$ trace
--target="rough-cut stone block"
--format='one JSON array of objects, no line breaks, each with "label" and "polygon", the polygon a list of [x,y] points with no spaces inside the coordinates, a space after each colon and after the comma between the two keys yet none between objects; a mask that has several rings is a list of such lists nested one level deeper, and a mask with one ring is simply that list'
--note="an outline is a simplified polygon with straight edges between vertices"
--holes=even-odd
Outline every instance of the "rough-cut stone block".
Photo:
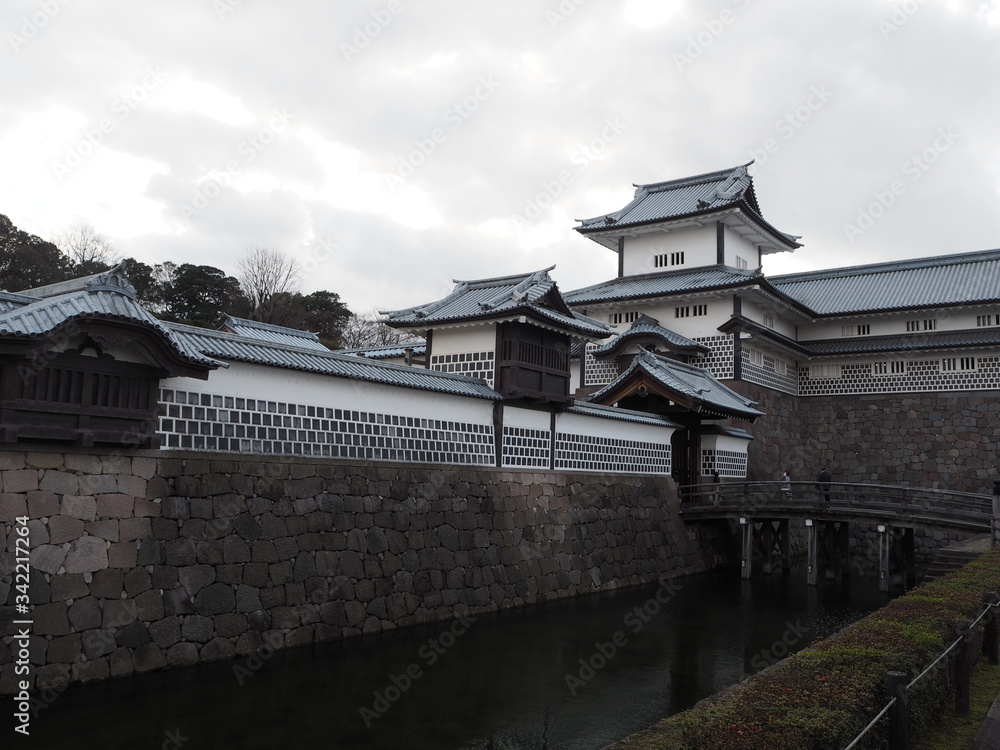
[{"label": "rough-cut stone block", "polygon": [[253,562],[268,563],[278,562],[279,560],[277,551],[272,541],[262,539],[253,541],[251,551],[251,558]]},{"label": "rough-cut stone block", "polygon": [[229,613],[214,616],[215,628],[217,635],[223,638],[234,638],[248,631],[247,619],[245,615],[237,613]]},{"label": "rough-cut stone block", "polygon": [[3,474],[4,491],[10,493],[22,493],[39,490],[39,471],[36,469],[9,470]]},{"label": "rough-cut stone block", "polygon": [[285,604],[285,592],[283,586],[276,586],[271,588],[261,589],[259,593],[262,609],[269,610],[276,606],[280,606]]},{"label": "rough-cut stone block", "polygon": [[66,636],[54,638],[49,642],[46,654],[46,663],[52,663],[71,664],[77,661],[82,654],[81,634],[77,633]]},{"label": "rough-cut stone block", "polygon": [[235,654],[235,647],[231,641],[221,638],[215,638],[200,649],[200,658],[204,661],[211,661],[232,658]]},{"label": "rough-cut stone block", "polygon": [[261,609],[261,602],[258,590],[256,588],[246,585],[239,585],[236,590],[236,611],[243,613],[255,611]]},{"label": "rough-cut stone block", "polygon": [[118,489],[116,476],[96,474],[97,475],[86,475],[78,477],[79,487],[79,493],[82,495],[94,495],[116,493]]},{"label": "rough-cut stone block", "polygon": [[134,667],[131,650],[120,647],[109,655],[110,670],[112,678],[131,676],[134,672]]},{"label": "rough-cut stone block", "polygon": [[85,521],[94,521],[96,518],[96,512],[97,506],[96,501],[93,497],[75,496],[66,495],[62,498],[61,509],[61,513],[67,516]]},{"label": "rough-cut stone block", "polygon": [[135,567],[137,564],[138,551],[136,542],[122,542],[112,544],[108,551],[109,567],[128,569]]},{"label": "rough-cut stone block", "polygon": [[136,498],[134,503],[133,514],[134,518],[159,517],[161,513],[160,503],[141,498]]},{"label": "rough-cut stone block", "polygon": [[[53,602],[79,598],[87,595],[89,591],[88,584],[85,582],[83,574],[65,574],[54,576],[51,581],[51,598]],[[1,596],[0,601],[4,601]]]},{"label": "rough-cut stone block", "polygon": [[72,543],[64,564],[67,573],[83,573],[99,571],[108,567],[107,545],[105,541],[97,537],[85,536]]},{"label": "rough-cut stone block", "polygon": [[129,597],[135,597],[151,588],[151,577],[145,568],[140,567],[129,570],[124,577],[124,582],[125,590]]},{"label": "rough-cut stone block", "polygon": [[130,600],[105,600],[104,602],[102,626],[104,629],[121,628],[131,624],[137,620],[137,608],[135,602]]},{"label": "rough-cut stone block", "polygon": [[119,646],[132,649],[136,649],[150,642],[151,638],[144,623],[137,621],[121,629],[116,635],[116,640]]},{"label": "rough-cut stone block", "polygon": [[193,643],[176,643],[168,649],[166,656],[167,662],[170,666],[190,666],[198,663],[199,659],[197,646]]},{"label": "rough-cut stone block", "polygon": [[243,566],[243,584],[257,588],[262,588],[267,586],[269,582],[269,565],[262,563],[248,563]]},{"label": "rough-cut stone block", "polygon": [[178,569],[178,577],[180,582],[187,594],[193,598],[201,589],[210,584],[215,582],[216,578],[216,573],[214,567],[207,565],[195,565]]},{"label": "rough-cut stone block", "polygon": [[101,657],[97,659],[79,662],[73,665],[72,669],[73,679],[83,683],[107,680],[110,675],[110,670],[109,659],[106,657]]},{"label": "rough-cut stone block", "polygon": [[73,629],[78,632],[99,628],[103,619],[99,601],[93,597],[86,597],[75,601],[68,609],[68,620]]},{"label": "rough-cut stone block", "polygon": [[95,572],[90,585],[90,593],[95,597],[107,599],[117,599],[121,598],[124,591],[124,573],[122,570],[110,569]]},{"label": "rough-cut stone block", "polygon": [[118,476],[118,492],[134,497],[140,497],[145,498],[147,493],[147,481],[139,477],[127,475]]},{"label": "rough-cut stone block", "polygon": [[165,561],[165,555],[162,541],[151,539],[142,539],[138,540],[139,548],[137,558],[137,565],[162,565]]},{"label": "rough-cut stone block", "polygon": [[38,490],[40,491],[30,491],[26,493],[29,516],[34,519],[40,519],[56,515],[60,513],[60,507],[59,496],[51,492]]},{"label": "rough-cut stone block", "polygon": [[166,565],[183,566],[193,565],[197,559],[197,549],[194,541],[189,539],[174,539],[164,542],[164,553]]},{"label": "rough-cut stone block", "polygon": [[61,495],[74,495],[79,494],[79,488],[78,479],[76,475],[62,471],[51,470],[45,471],[39,483],[39,489]]},{"label": "rough-cut stone block", "polygon": [[163,668],[167,664],[165,655],[162,650],[153,643],[147,643],[135,651],[133,656],[133,660],[135,671],[141,673]]},{"label": "rough-cut stone block", "polygon": [[31,550],[30,555],[31,565],[32,569],[51,574],[57,573],[62,566],[68,553],[59,546],[49,545],[41,545]]},{"label": "rough-cut stone block", "polygon": [[202,615],[215,615],[234,611],[236,603],[234,589],[230,586],[225,584],[217,583],[207,586],[199,591],[195,598],[195,610]]},{"label": "rough-cut stone block", "polygon": [[223,560],[228,564],[250,562],[252,558],[250,549],[246,541],[238,536],[232,535],[225,538],[223,542]]},{"label": "rough-cut stone block", "polygon": [[61,544],[65,542],[75,540],[83,535],[84,527],[84,522],[78,519],[63,515],[58,515],[50,517],[48,526],[49,538],[50,544]]},{"label": "rough-cut stone block", "polygon": [[101,520],[87,523],[86,528],[87,533],[111,542],[119,542],[119,520]]},{"label": "rough-cut stone block", "polygon": [[160,503],[161,517],[165,519],[179,519],[183,520],[191,518],[191,504],[188,498],[167,496],[162,498]]},{"label": "rough-cut stone block", "polygon": [[2,493],[0,496],[0,523],[14,524],[17,518],[27,516],[28,512],[26,499],[23,495],[10,493]]},{"label": "rough-cut stone block", "polygon": [[32,611],[33,633],[38,636],[48,635],[59,636],[67,635],[70,633],[67,615],[67,606],[65,602],[54,603],[35,606]]},{"label": "rough-cut stone block", "polygon": [[155,621],[163,618],[165,614],[164,601],[162,596],[155,590],[149,590],[138,595],[135,599],[137,615],[141,620],[149,622]]},{"label": "rough-cut stone block", "polygon": [[164,649],[168,648],[179,641],[181,637],[181,626],[180,617],[176,616],[171,616],[159,620],[150,624],[148,630],[151,638],[157,645]]},{"label": "rough-cut stone block", "polygon": [[156,475],[157,469],[157,460],[152,458],[140,457],[133,457],[131,465],[132,474],[147,480],[151,479]]},{"label": "rough-cut stone block", "polygon": [[185,617],[182,624],[182,636],[184,640],[196,643],[206,643],[213,637],[214,631],[214,623],[211,618],[197,615]]},{"label": "rough-cut stone block", "polygon": [[113,634],[103,629],[94,629],[82,633],[82,646],[84,655],[89,659],[94,659],[111,653],[118,647]]},{"label": "rough-cut stone block", "polygon": [[106,518],[123,518],[132,517],[135,499],[133,496],[119,493],[97,494],[97,513],[99,517]]},{"label": "rough-cut stone block", "polygon": [[150,537],[152,535],[150,518],[129,518],[118,521],[119,537],[117,541],[126,542]]}]

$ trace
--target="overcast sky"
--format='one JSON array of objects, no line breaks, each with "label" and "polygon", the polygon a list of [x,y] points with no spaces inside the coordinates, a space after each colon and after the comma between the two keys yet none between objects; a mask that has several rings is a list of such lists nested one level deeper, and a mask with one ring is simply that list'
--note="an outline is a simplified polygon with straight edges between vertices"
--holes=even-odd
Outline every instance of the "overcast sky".
[{"label": "overcast sky", "polygon": [[779,0],[463,0],[285,0],[188,0],[121,2],[102,0],[4,0],[0,127],[0,211],[21,228],[46,238],[86,222],[111,238],[120,253],[152,264],[168,260],[218,266],[231,274],[250,245],[276,248],[296,256],[304,266],[303,291],[334,290],[355,310],[399,308],[436,299],[451,289],[451,280],[510,274],[558,264],[553,274],[564,291],[615,276],[615,254],[575,233],[576,220],[618,210],[632,198],[633,185],[682,177],[757,160],[752,170],[764,217],[781,230],[802,236],[803,248],[765,260],[770,274],[1000,247],[1000,12],[993,1]]}]

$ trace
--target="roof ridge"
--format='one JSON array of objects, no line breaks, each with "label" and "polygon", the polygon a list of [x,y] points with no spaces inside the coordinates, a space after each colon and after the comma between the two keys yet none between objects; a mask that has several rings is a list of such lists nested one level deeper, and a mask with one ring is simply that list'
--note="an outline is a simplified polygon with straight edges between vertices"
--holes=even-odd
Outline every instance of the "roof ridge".
[{"label": "roof ridge", "polygon": [[991,259],[1000,259],[1000,248],[978,251],[964,252],[867,264],[778,275],[766,277],[773,285],[846,276],[873,274],[930,267],[973,263]]},{"label": "roof ridge", "polygon": [[415,372],[448,379],[457,379],[465,382],[470,380],[482,383],[480,379],[464,375],[422,368],[361,358],[338,351],[317,349],[250,337],[239,334],[230,334],[221,331],[167,321],[160,321],[167,327],[178,332],[205,336],[225,342],[231,342],[235,339],[242,343],[296,353],[306,354],[355,364],[359,362],[369,365],[392,369],[411,373]]},{"label": "roof ridge", "polygon": [[315,332],[311,332],[300,329],[263,322],[231,315],[227,315],[226,320],[222,325],[227,325],[231,322],[248,327],[279,333],[285,333],[303,338],[310,338],[313,340],[318,340],[318,336]]},{"label": "roof ridge", "polygon": [[694,185],[708,183],[724,177],[742,177],[742,174],[736,174],[741,170],[745,171],[754,161],[724,169],[702,174],[653,183],[641,184],[634,184],[636,188],[650,192],[656,192],[681,187],[689,187]]}]

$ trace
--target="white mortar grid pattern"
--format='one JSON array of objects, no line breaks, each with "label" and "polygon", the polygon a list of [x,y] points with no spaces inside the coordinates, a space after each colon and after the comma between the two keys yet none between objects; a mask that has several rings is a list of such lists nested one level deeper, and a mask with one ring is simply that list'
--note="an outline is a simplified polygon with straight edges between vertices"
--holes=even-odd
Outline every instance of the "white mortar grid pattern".
[{"label": "white mortar grid pattern", "polygon": [[494,462],[493,425],[429,419],[357,410],[335,408],[161,388],[159,428],[163,449],[205,450],[268,455],[289,455],[428,463],[490,465]]},{"label": "white mortar grid pattern", "polygon": [[[791,375],[778,373],[774,370],[751,363],[748,350],[742,349],[742,377],[744,381],[755,383],[794,395],[798,394],[798,385],[794,369]],[[773,358],[765,356],[764,359],[774,362]]]},{"label": "white mortar grid pattern", "polygon": [[735,478],[746,478],[748,461],[746,452],[711,449],[702,449],[702,476],[711,476],[713,470],[718,470],[720,477]]},{"label": "white mortar grid pattern", "polygon": [[555,468],[624,473],[656,473],[669,474],[671,466],[671,448],[669,444],[646,442],[596,436],[557,432]]},{"label": "white mortar grid pattern", "polygon": [[551,431],[511,426],[504,425],[503,429],[502,442],[502,467],[523,467],[548,468],[550,464]]},{"label": "white mortar grid pattern", "polygon": [[692,358],[690,364],[707,370],[715,377],[719,379],[730,379],[734,378],[733,365],[733,336],[721,335],[708,337],[694,338],[693,340],[711,349],[710,353]]},{"label": "white mortar grid pattern", "polygon": [[484,380],[488,386],[493,387],[495,370],[495,351],[485,351],[431,356],[431,370],[466,375]]},{"label": "white mortar grid pattern", "polygon": [[992,390],[1000,387],[1000,356],[978,356],[977,369],[968,371],[941,371],[941,359],[905,361],[905,372],[885,375],[874,375],[870,361],[859,362],[842,365],[842,378],[810,380],[808,367],[800,368],[799,391],[800,396],[857,394]]},{"label": "white mortar grid pattern", "polygon": [[584,380],[586,386],[599,385],[605,385],[612,382],[619,375],[617,360],[613,358],[599,360],[594,357],[592,353],[597,346],[588,342],[585,348]]}]

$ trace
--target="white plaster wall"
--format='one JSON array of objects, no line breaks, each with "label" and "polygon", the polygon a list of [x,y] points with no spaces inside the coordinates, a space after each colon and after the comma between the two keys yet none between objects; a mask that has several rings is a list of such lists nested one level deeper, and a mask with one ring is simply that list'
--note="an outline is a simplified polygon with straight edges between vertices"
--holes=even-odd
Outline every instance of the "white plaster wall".
[{"label": "white plaster wall", "polygon": [[437,356],[451,354],[494,351],[496,346],[496,326],[492,324],[450,329],[438,329],[433,332],[432,343],[432,355]]},{"label": "white plaster wall", "polygon": [[796,341],[798,334],[795,323],[783,317],[777,312],[772,309],[764,307],[756,303],[744,299],[742,305],[742,311],[744,316],[765,326],[764,315],[770,315],[773,320],[773,324],[772,329],[785,336]]},{"label": "white plaster wall", "polygon": [[549,430],[551,426],[551,419],[550,412],[526,409],[504,406],[503,420],[504,426],[517,427],[540,430]]},{"label": "white plaster wall", "polygon": [[747,269],[751,270],[760,267],[760,253],[757,246],[745,239],[730,228],[726,226],[724,235],[725,249],[725,264],[737,268],[736,256],[740,257],[747,262]]},{"label": "white plaster wall", "polygon": [[662,427],[613,419],[605,419],[567,412],[557,414],[556,431],[565,433],[578,434],[669,445],[674,429],[666,426]]},{"label": "white plaster wall", "polygon": [[[665,271],[686,269],[715,264],[717,257],[716,232],[715,222],[699,227],[690,227],[664,232],[663,231],[631,237],[626,237],[624,245],[624,259],[623,272],[625,276],[664,272]],[[654,255],[679,251],[686,253],[684,265],[656,267],[654,263]]]},{"label": "white plaster wall", "polygon": [[750,440],[727,435],[704,435],[700,437],[702,449],[710,449],[730,451],[746,454]]},{"label": "white plaster wall", "polygon": [[171,378],[161,381],[161,387],[245,398],[262,399],[325,407],[367,411],[430,419],[492,425],[493,401],[380,384],[312,373],[253,364],[235,362],[227,369],[220,369],[211,373],[208,381],[186,378]]}]

